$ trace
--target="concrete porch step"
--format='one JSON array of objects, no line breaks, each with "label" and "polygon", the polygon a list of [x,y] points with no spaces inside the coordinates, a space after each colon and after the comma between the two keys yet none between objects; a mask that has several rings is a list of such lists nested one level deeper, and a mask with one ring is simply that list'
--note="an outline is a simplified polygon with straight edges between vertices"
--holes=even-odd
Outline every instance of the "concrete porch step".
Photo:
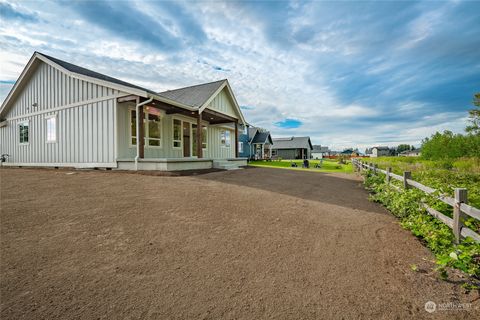
[{"label": "concrete porch step", "polygon": [[227,170],[233,170],[240,169],[238,165],[238,164],[227,161],[214,161],[213,164],[213,168]]}]

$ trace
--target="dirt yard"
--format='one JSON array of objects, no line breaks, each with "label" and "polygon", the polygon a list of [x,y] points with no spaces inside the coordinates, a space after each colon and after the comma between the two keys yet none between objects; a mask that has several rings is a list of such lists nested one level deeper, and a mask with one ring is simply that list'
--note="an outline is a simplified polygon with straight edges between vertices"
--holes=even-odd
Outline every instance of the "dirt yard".
[{"label": "dirt yard", "polygon": [[[1,319],[8,319],[299,319],[409,319],[479,319],[480,311],[476,293],[465,294],[458,283],[441,281],[431,272],[433,256],[410,232],[402,229],[395,218],[378,205],[368,201],[368,196],[354,175],[310,173],[264,168],[251,168],[246,170],[215,172],[192,176],[162,176],[116,172],[16,169],[1,169]],[[424,311],[426,301],[457,306],[467,302],[466,311],[438,310],[431,314]],[[410,268],[414,263],[420,269],[415,272]]]}]

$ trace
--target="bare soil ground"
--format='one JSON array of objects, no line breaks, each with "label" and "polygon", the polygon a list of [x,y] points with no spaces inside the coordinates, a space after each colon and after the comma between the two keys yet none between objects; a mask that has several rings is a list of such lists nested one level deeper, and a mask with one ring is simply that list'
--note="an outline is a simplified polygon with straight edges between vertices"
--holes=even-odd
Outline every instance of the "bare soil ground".
[{"label": "bare soil ground", "polygon": [[[16,169],[0,169],[1,199],[1,268],[0,291],[2,319],[249,319],[376,319],[479,319],[480,311],[476,293],[465,294],[457,283],[439,280],[433,272],[433,256],[410,232],[402,229],[395,218],[379,205],[370,202],[358,179],[352,175],[310,173],[264,168],[250,169],[189,176],[162,176],[116,172]],[[465,311],[437,311],[431,314],[423,310],[426,301],[454,305],[469,303]],[[419,265],[419,272],[411,271],[411,264]]]}]

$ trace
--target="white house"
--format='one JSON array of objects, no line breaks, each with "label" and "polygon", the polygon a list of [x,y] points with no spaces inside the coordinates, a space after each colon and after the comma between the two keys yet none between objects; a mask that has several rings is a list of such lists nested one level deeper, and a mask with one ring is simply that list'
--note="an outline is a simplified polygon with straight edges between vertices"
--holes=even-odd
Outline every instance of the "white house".
[{"label": "white house", "polygon": [[371,151],[370,157],[377,157],[386,156],[390,155],[390,149],[386,146],[376,146],[372,148]]},{"label": "white house", "polygon": [[5,166],[38,166],[92,168],[109,168],[133,170],[170,170],[199,169],[216,167],[229,168],[246,164],[246,159],[238,157],[238,126],[246,122],[227,79],[164,92],[156,92],[86,69],[41,53],[35,52],[2,105],[0,111],[0,154],[9,154]]}]

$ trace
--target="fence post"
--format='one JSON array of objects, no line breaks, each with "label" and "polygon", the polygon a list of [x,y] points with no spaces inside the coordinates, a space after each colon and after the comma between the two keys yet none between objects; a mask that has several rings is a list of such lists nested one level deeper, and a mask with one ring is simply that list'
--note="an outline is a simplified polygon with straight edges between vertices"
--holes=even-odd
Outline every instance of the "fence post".
[{"label": "fence post", "polygon": [[461,237],[461,230],[464,225],[463,226],[463,221],[464,221],[466,217],[464,213],[460,210],[460,204],[462,203],[466,203],[468,202],[467,195],[467,189],[463,188],[455,188],[454,193],[455,197],[455,201],[453,221],[453,231],[455,238],[455,242],[457,245],[460,241]]},{"label": "fence post", "polygon": [[403,178],[404,188],[406,189],[410,188],[409,187],[407,180],[407,179],[411,179],[411,173],[410,171],[407,171],[403,172]]},{"label": "fence post", "polygon": [[387,173],[386,171],[386,183],[389,184],[390,184],[391,179],[390,172],[391,174],[391,169],[392,168],[388,167],[386,169]]},{"label": "fence post", "polygon": [[377,164],[373,164],[373,169],[375,176],[377,173]]}]

